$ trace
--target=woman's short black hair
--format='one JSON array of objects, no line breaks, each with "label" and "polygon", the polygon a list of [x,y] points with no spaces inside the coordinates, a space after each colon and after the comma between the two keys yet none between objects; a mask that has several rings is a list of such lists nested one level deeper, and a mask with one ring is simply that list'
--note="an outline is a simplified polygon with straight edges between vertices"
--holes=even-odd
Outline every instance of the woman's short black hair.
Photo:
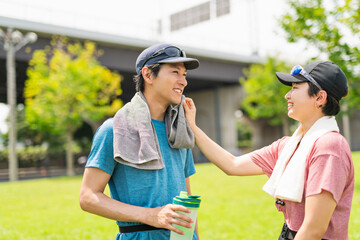
[{"label": "woman's short black hair", "polygon": [[[325,106],[322,107],[322,112],[327,116],[334,116],[338,114],[340,110],[340,106],[339,101],[338,101],[333,97],[329,94],[327,94],[327,101],[325,105]],[[309,82],[307,82],[309,86],[309,88],[308,92],[309,96],[314,96],[321,90],[318,88],[313,84]]]},{"label": "woman's short black hair", "polygon": [[[144,79],[141,73],[140,74],[134,75],[133,78],[134,81],[136,86],[135,87],[137,92],[141,91],[142,93],[144,90]],[[162,64],[156,63],[158,64],[155,64],[147,66],[147,68],[149,68],[154,76],[156,78],[159,72],[160,68]]]}]

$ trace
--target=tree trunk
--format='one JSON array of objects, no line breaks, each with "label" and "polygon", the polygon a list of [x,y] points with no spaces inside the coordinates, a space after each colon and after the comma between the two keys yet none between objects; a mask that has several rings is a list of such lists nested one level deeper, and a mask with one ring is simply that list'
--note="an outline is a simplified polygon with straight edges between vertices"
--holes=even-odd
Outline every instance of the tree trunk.
[{"label": "tree trunk", "polygon": [[83,121],[86,123],[91,126],[93,133],[94,135],[99,127],[100,127],[104,120],[102,120],[95,122],[89,119],[85,118],[83,118]]},{"label": "tree trunk", "polygon": [[68,130],[66,134],[66,153],[67,171],[67,175],[69,176],[73,176],[75,175],[74,166],[74,160],[72,151],[73,139],[73,132],[69,130]]},{"label": "tree trunk", "polygon": [[284,136],[290,136],[290,122],[288,117],[287,116],[283,116],[282,119],[282,128]]},{"label": "tree trunk", "polygon": [[349,113],[347,112],[348,110],[348,106],[346,102],[342,105],[342,110],[344,113],[342,117],[343,127],[344,132],[344,136],[347,140],[350,147],[351,149],[351,137],[350,124]]}]

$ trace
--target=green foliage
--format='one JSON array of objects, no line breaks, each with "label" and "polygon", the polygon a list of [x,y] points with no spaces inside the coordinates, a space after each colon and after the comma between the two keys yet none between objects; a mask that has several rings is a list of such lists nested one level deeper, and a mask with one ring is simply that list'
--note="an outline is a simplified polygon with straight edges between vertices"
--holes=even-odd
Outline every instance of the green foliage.
[{"label": "green foliage", "polygon": [[266,118],[270,118],[270,124],[279,125],[284,117],[287,117],[287,105],[284,96],[290,89],[290,88],[280,83],[275,74],[275,72],[289,72],[289,68],[284,62],[276,60],[275,58],[269,57],[264,65],[256,64],[250,66],[250,68],[244,71],[246,78],[241,78],[240,81],[246,93],[246,95],[242,103],[242,107],[246,114],[247,114],[253,119]]},{"label": "green foliage", "polygon": [[[41,146],[32,146],[20,149],[19,149],[15,152],[17,152],[17,157],[19,164],[20,167],[36,166],[36,162],[43,161],[46,156],[47,150],[45,147]],[[4,151],[0,151],[0,162],[8,162],[8,151],[6,148]]]},{"label": "green foliage", "polygon": [[112,72],[100,64],[97,59],[99,54],[94,43],[90,42],[80,43],[69,43],[66,38],[57,38],[55,37],[51,43],[51,47],[47,47],[43,50],[36,50],[29,64],[30,65],[27,71],[28,78],[25,83],[24,93],[26,108],[26,119],[32,128],[59,133],[63,133],[69,131],[74,132],[77,128],[81,126],[83,120],[98,121],[108,115],[115,113],[121,106],[121,100],[117,98],[121,93],[120,85],[121,77],[119,74]]},{"label": "green foliage", "polygon": [[[74,177],[70,178],[56,178],[25,181],[10,183],[0,183],[0,190],[2,194],[0,208],[1,215],[0,220],[0,239],[24,240],[44,240],[115,239],[118,230],[115,221],[84,212],[79,207],[78,199],[81,177]],[[202,195],[202,200],[198,215],[198,225],[201,239],[212,240],[224,239],[228,240],[277,239],[283,223],[283,216],[275,208],[274,199],[261,190],[267,179],[267,176],[239,177],[231,177],[227,176],[212,164],[196,164],[197,173],[191,177],[191,183],[192,193]],[[349,227],[349,240],[360,240],[359,228],[360,227],[360,182],[356,180]],[[355,180],[360,178],[360,152],[354,152],[353,159],[355,170]],[[105,193],[109,196],[109,191],[107,187]]]},{"label": "green foliage", "polygon": [[66,151],[67,169],[68,175],[73,175],[74,171],[73,167],[74,163],[72,150],[74,133],[84,122],[96,123],[108,115],[112,115],[121,107],[122,103],[118,97],[121,93],[120,84],[121,76],[102,66],[96,58],[101,54],[96,50],[96,46],[93,42],[77,43],[68,43],[67,38],[55,37],[51,43],[51,47],[47,47],[43,50],[35,50],[33,56],[29,63],[29,67],[27,71],[28,78],[25,83],[24,93],[26,108],[26,121],[32,129],[36,129],[45,132],[51,132],[66,137]]},{"label": "green foliage", "polygon": [[344,72],[348,79],[350,87],[349,91],[350,97],[345,99],[351,107],[359,108],[360,104],[360,97],[359,71],[358,67],[360,63],[360,51],[358,47],[360,43],[360,21],[359,0],[332,1],[316,0],[310,0],[306,1],[300,0],[288,0],[289,6],[289,10],[281,19],[281,24],[286,33],[289,42],[296,42],[300,40],[305,40],[309,45],[316,48],[320,51],[315,55],[314,53],[313,59],[320,59],[321,55],[325,54],[329,60],[337,64]]},{"label": "green foliage", "polygon": [[[64,150],[63,142],[64,144],[64,139],[61,135],[50,132],[42,131],[38,129],[31,129],[25,119],[25,110],[23,105],[19,104],[17,108],[16,120],[17,142],[23,143],[26,147],[31,146],[38,146],[46,142],[50,145],[48,146],[49,150]],[[8,144],[8,133],[4,133],[2,137],[3,137],[4,145],[7,146]]]},{"label": "green foliage", "polygon": [[236,145],[240,148],[246,148],[251,147],[251,142],[252,144],[251,137],[252,137],[251,128],[247,125],[239,121],[237,123],[237,127],[238,145]]}]

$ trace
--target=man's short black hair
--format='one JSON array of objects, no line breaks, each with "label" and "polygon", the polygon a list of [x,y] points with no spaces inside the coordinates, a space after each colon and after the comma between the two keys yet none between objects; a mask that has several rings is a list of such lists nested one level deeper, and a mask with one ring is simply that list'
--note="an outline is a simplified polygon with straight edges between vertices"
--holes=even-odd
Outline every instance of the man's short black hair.
[{"label": "man's short black hair", "polygon": [[[142,73],[136,75],[135,76],[134,74],[133,79],[135,83],[135,88],[137,92],[141,91],[142,93],[144,90],[145,85],[144,83],[144,79],[142,75]],[[156,78],[160,70],[160,68],[162,64],[157,63],[152,65],[146,66],[148,68],[152,71],[153,76]]]}]

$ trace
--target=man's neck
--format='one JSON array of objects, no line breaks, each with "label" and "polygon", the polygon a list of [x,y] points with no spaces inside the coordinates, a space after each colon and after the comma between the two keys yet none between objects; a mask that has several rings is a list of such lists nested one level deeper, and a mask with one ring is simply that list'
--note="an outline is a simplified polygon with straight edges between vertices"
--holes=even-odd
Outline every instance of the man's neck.
[{"label": "man's neck", "polygon": [[165,112],[168,106],[167,104],[161,103],[157,97],[151,94],[146,94],[148,93],[144,92],[144,95],[148,104],[149,109],[150,113],[152,119],[162,121],[164,120]]}]

